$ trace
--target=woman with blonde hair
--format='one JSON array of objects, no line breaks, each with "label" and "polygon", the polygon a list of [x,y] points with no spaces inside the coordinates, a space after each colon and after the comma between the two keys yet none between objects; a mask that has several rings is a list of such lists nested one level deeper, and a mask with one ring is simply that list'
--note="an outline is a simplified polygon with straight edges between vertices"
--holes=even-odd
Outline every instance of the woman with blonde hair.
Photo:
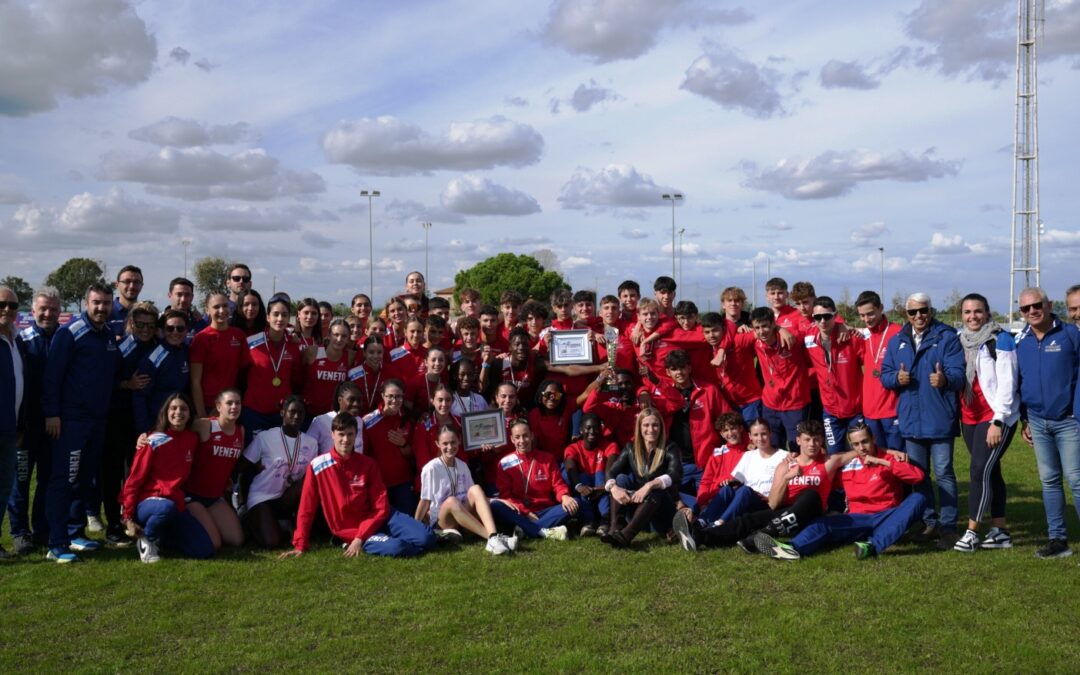
[{"label": "woman with blonde hair", "polygon": [[[637,416],[633,441],[625,446],[621,453],[607,469],[605,489],[611,496],[610,528],[601,540],[618,548],[629,547],[635,536],[647,526],[659,534],[669,536],[678,498],[678,489],[682,476],[681,454],[678,447],[668,441],[661,413],[653,408],[646,408]],[[627,523],[620,528],[620,516],[627,516]]]}]

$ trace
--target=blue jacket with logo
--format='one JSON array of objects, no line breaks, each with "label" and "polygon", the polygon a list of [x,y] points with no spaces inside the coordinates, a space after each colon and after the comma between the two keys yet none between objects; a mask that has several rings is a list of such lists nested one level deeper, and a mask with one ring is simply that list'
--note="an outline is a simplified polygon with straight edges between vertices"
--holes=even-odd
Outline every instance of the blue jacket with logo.
[{"label": "blue jacket with logo", "polygon": [[102,416],[107,412],[113,388],[119,352],[112,332],[106,324],[96,330],[85,312],[73,321],[57,330],[52,340],[43,383],[43,414],[47,417],[56,417],[68,414]]},{"label": "blue jacket with logo", "polygon": [[182,344],[174,347],[162,342],[141,360],[136,372],[150,376],[151,381],[144,389],[132,391],[135,428],[137,432],[148,431],[156,421],[161,407],[170,395],[177,392],[188,393],[189,387],[189,370],[188,347]]},{"label": "blue jacket with logo", "polygon": [[[880,380],[884,387],[899,392],[897,414],[903,438],[940,439],[953,437],[959,434],[958,416],[959,408],[958,392],[964,389],[966,382],[964,352],[955,331],[934,318],[928,325],[917,350],[914,345],[913,330],[909,322],[890,340],[882,363]],[[947,382],[945,387],[937,388],[930,386],[929,377],[940,363]],[[901,364],[911,376],[911,382],[905,386],[899,385],[898,376]]]},{"label": "blue jacket with logo", "polygon": [[1052,315],[1052,326],[1040,341],[1027,325],[1017,336],[1016,347],[1019,369],[1020,391],[1023,418],[1031,414],[1041,418],[1057,421],[1077,413],[1078,407],[1076,382],[1080,360],[1080,331],[1073,324],[1061,322],[1056,315]]},{"label": "blue jacket with logo", "polygon": [[18,333],[16,340],[21,343],[25,369],[24,400],[25,404],[24,413],[27,423],[43,425],[42,403],[43,383],[49,351],[53,335],[49,335],[33,321],[29,326]]},{"label": "blue jacket with logo", "polygon": [[[26,357],[24,349],[16,334],[10,343],[5,339],[0,339],[0,432],[7,433],[15,433],[23,427],[22,420],[25,414],[27,399],[26,370]],[[15,365],[12,355],[12,348],[18,352],[21,365],[21,372],[17,374],[23,379],[23,395],[17,411],[15,404],[17,394]]]}]

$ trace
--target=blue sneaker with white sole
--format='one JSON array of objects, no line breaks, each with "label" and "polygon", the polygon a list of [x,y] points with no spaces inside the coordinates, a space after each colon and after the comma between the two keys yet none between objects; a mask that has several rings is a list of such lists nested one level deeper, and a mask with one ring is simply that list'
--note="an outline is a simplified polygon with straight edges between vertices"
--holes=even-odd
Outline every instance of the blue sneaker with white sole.
[{"label": "blue sneaker with white sole", "polygon": [[98,551],[101,547],[100,542],[83,537],[77,537],[72,539],[69,546],[71,550],[79,552],[91,552]]},{"label": "blue sneaker with white sole", "polygon": [[54,561],[60,564],[72,563],[77,561],[78,557],[67,548],[51,548],[47,554],[47,560]]}]

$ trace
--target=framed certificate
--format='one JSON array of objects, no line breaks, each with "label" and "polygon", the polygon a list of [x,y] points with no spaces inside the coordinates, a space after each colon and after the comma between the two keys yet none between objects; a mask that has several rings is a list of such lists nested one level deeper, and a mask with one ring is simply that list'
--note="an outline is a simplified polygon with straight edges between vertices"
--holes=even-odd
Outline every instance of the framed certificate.
[{"label": "framed certificate", "polygon": [[487,444],[496,445],[503,445],[507,442],[506,432],[505,417],[501,409],[495,409],[466,413],[462,415],[461,420],[463,432],[464,450],[469,451],[477,449]]},{"label": "framed certificate", "polygon": [[549,362],[553,365],[587,365],[592,364],[592,350],[588,337],[591,330],[585,329],[552,331],[549,352]]}]

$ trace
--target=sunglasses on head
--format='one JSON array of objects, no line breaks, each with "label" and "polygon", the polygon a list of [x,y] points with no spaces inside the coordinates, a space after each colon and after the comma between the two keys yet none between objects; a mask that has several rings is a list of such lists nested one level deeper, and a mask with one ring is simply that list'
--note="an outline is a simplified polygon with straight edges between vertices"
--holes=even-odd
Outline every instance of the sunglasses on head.
[{"label": "sunglasses on head", "polygon": [[908,317],[913,317],[917,315],[928,315],[930,311],[929,307],[919,307],[921,308],[908,309],[906,310]]},{"label": "sunglasses on head", "polygon": [[813,314],[812,317],[813,321],[817,322],[830,320],[836,315],[833,313],[821,313],[817,314]]},{"label": "sunglasses on head", "polygon": [[1023,314],[1027,314],[1035,310],[1043,310],[1043,303],[1041,300],[1040,302],[1023,305],[1019,307],[1019,311]]}]

